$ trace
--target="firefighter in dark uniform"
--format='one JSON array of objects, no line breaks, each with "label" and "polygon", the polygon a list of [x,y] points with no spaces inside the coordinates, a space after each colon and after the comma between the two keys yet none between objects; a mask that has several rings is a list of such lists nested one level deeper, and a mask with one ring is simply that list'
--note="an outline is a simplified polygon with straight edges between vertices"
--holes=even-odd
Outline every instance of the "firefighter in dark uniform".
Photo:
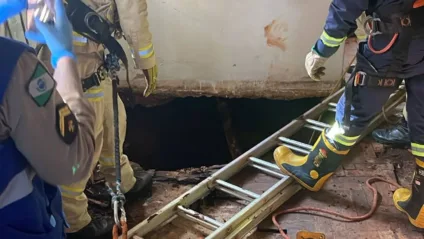
[{"label": "firefighter in dark uniform", "polygon": [[408,113],[408,123],[411,140],[411,152],[415,156],[416,166],[412,189],[401,188],[395,191],[393,198],[396,207],[407,215],[410,221],[415,227],[424,228],[424,76],[424,1],[406,0],[358,0],[354,1],[346,0],[332,0],[323,33],[306,57],[305,66],[310,77],[317,82],[324,74],[324,65],[327,59],[333,55],[348,35],[357,29],[355,20],[364,12],[369,17],[366,22],[366,28],[369,33],[366,41],[360,43],[357,54],[357,63],[352,76],[347,83],[344,93],[337,104],[336,123],[330,128],[323,131],[309,155],[303,157],[295,155],[286,147],[282,146],[277,148],[274,153],[274,158],[282,171],[290,175],[306,188],[312,191],[319,191],[326,181],[336,170],[369,122],[380,110],[391,94],[397,89],[404,79],[408,96],[406,108]]}]

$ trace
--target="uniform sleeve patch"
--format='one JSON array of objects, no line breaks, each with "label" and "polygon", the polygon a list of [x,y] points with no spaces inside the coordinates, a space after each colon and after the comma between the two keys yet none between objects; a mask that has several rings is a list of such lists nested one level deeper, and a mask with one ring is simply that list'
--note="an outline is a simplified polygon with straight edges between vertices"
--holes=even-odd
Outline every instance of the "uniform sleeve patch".
[{"label": "uniform sleeve patch", "polygon": [[75,139],[77,135],[78,131],[78,124],[77,120],[75,116],[72,112],[69,107],[66,103],[62,103],[56,106],[56,125],[57,131],[61,139],[67,144],[71,144]]},{"label": "uniform sleeve patch", "polygon": [[52,76],[48,72],[46,68],[40,63],[38,63],[31,77],[30,81],[28,85],[28,92],[38,107],[43,107],[47,104],[51,97],[54,91],[56,83]]}]

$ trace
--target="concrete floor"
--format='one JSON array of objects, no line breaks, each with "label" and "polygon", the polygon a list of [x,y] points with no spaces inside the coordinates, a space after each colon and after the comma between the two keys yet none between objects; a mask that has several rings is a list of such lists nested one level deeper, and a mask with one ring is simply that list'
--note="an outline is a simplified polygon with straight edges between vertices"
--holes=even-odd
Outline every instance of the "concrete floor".
[{"label": "concrete floor", "polygon": [[[372,198],[371,193],[365,184],[367,178],[378,176],[397,182],[409,187],[414,166],[413,158],[407,150],[386,148],[367,138],[352,150],[348,158],[344,161],[343,165],[329,181],[323,190],[317,193],[302,191],[293,197],[282,208],[289,208],[299,206],[310,206],[324,208],[354,216],[365,214],[369,210]],[[352,239],[360,238],[365,239],[422,239],[424,235],[411,226],[404,215],[396,210],[392,201],[392,195],[395,188],[383,183],[375,183],[380,195],[379,206],[375,214],[368,220],[361,222],[349,223],[332,220],[322,217],[305,214],[290,214],[282,216],[279,220],[280,224],[288,231],[290,238],[296,238],[296,233],[300,230],[305,230],[324,233],[327,239],[337,238]],[[159,209],[191,187],[165,183],[155,183],[153,197],[142,205],[133,204],[128,209],[130,226],[134,225]],[[241,209],[244,205],[234,200],[226,200],[215,198],[212,203],[203,203],[199,210],[204,214],[208,215],[220,221],[225,221]],[[178,219],[178,223],[167,226],[147,238],[203,238],[204,233],[193,229],[191,224]],[[248,238],[255,239],[262,238],[266,239],[281,238],[279,234],[271,231],[275,229],[269,217],[260,224],[257,231]],[[256,191],[265,190],[272,182],[266,177],[260,177],[253,180],[243,179],[243,187]]]}]

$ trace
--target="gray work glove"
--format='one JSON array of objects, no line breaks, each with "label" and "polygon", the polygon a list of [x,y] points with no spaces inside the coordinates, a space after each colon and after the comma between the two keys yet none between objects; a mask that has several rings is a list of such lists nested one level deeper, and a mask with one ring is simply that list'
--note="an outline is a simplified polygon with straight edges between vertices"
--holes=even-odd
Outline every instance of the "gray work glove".
[{"label": "gray work glove", "polygon": [[316,81],[320,81],[323,76],[325,75],[324,71],[325,69],[324,65],[328,58],[323,57],[319,55],[313,50],[311,52],[307,54],[305,61],[305,67],[309,76],[310,76],[312,80]]}]

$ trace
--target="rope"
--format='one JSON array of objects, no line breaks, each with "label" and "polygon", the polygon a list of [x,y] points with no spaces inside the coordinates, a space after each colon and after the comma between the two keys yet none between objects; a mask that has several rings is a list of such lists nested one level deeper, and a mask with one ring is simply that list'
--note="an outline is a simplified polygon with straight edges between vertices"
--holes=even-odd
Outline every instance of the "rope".
[{"label": "rope", "polygon": [[397,39],[399,35],[398,33],[395,33],[392,38],[390,42],[384,48],[380,50],[376,50],[373,46],[372,43],[373,31],[371,21],[373,21],[373,18],[369,18],[365,21],[364,25],[364,29],[367,29],[367,25],[368,26],[370,30],[365,32],[368,34],[368,39],[367,43],[370,50],[372,52],[375,54],[382,54],[387,52],[393,46]]},{"label": "rope", "polygon": [[[374,177],[367,180],[366,184],[373,194],[373,199],[371,208],[368,213],[361,216],[349,216],[336,212],[329,210],[313,207],[298,207],[290,209],[283,210],[276,213],[272,215],[272,220],[274,224],[278,229],[281,235],[285,239],[290,239],[288,235],[284,232],[277,220],[277,217],[285,214],[303,211],[309,211],[309,214],[315,214],[318,212],[325,214],[334,216],[339,217],[346,220],[345,222],[357,222],[365,220],[369,218],[373,215],[377,208],[378,198],[378,190],[370,184],[375,183],[373,182],[379,181],[387,183],[396,187],[400,187],[400,185],[394,182],[382,178]],[[314,211],[316,213],[310,213]]]},{"label": "rope", "polygon": [[386,108],[385,104],[382,108],[382,114],[384,118],[385,121],[390,124],[395,125],[399,123],[401,121],[399,120],[390,120],[387,115],[386,109],[384,108]]}]

